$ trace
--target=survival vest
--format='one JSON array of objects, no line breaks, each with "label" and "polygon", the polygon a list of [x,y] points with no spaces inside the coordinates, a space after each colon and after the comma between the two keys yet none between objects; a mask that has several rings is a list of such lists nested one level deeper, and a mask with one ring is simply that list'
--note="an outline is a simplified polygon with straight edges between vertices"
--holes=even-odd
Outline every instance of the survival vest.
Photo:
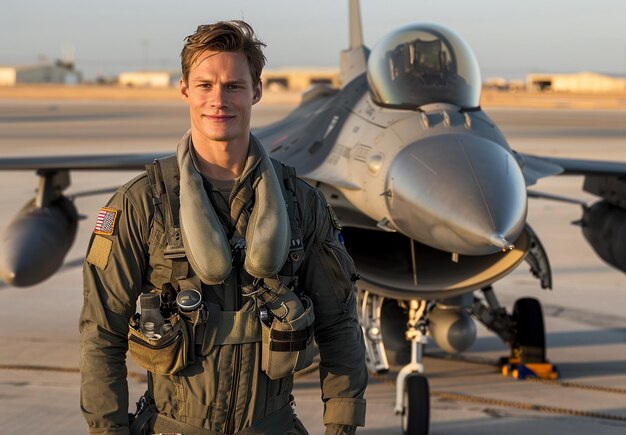
[{"label": "survival vest", "polygon": [[[174,288],[178,288],[178,281],[188,278],[190,266],[186,256],[179,220],[180,201],[179,196],[179,172],[176,155],[155,160],[152,164],[146,165],[146,170],[151,188],[155,210],[154,218],[164,229],[167,245],[164,251],[164,257],[172,263],[172,272],[170,281]],[[290,225],[291,235],[289,254],[285,263],[278,275],[285,284],[302,296],[297,280],[297,272],[304,258],[304,251],[302,221],[296,195],[296,184],[297,180],[295,169],[282,163],[271,159],[277,176],[283,181],[282,188],[286,203]],[[236,245],[232,247],[234,251],[243,247]]]}]

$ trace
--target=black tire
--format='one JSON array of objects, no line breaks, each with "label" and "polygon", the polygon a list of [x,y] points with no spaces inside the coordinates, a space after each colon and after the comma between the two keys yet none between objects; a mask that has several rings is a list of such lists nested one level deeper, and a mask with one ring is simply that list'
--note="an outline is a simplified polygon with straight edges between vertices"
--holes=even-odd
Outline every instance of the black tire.
[{"label": "black tire", "polygon": [[543,313],[540,302],[534,298],[521,298],[515,302],[513,313],[513,319],[516,325],[516,334],[512,349],[514,355],[519,357],[521,363],[541,363],[545,362],[545,334]]},{"label": "black tire", "polygon": [[402,418],[402,427],[403,435],[427,435],[429,431],[430,401],[428,381],[424,376],[417,374],[412,374],[407,376],[405,383],[404,407]]}]

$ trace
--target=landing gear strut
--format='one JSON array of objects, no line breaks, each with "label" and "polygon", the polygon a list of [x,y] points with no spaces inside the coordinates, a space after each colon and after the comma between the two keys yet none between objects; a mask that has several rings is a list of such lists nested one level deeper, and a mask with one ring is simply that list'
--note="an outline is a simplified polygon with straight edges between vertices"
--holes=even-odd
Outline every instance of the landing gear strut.
[{"label": "landing gear strut", "polygon": [[[424,348],[428,341],[426,334],[427,326],[428,301],[410,300],[408,304],[408,319],[405,337],[410,343],[411,353],[410,362],[401,369],[396,378],[396,397],[395,414],[402,416],[402,425],[403,435],[427,435],[429,430],[430,403],[429,388],[427,378],[422,375],[424,368],[422,361]],[[369,370],[378,373],[389,371],[389,364],[382,338],[381,319],[384,298],[359,287],[357,297],[359,307],[360,321],[365,336],[366,360]]]},{"label": "landing gear strut", "polygon": [[396,382],[396,400],[395,413],[402,416],[402,427],[404,435],[428,435],[429,425],[430,403],[428,380],[422,375],[424,368],[422,363],[424,347],[427,343],[425,313],[427,305],[426,301],[410,300],[409,305],[409,320],[407,325],[406,338],[411,342],[411,361],[399,371]]}]

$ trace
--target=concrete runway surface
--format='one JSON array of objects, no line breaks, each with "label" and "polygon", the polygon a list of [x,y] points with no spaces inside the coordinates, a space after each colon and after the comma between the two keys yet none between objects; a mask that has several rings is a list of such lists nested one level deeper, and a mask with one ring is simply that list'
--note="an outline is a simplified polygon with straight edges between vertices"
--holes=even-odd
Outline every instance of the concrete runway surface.
[{"label": "concrete runway surface", "polygon": [[[560,367],[561,384],[518,381],[501,376],[494,362],[508,351],[496,337],[480,326],[477,342],[464,359],[446,357],[432,345],[424,362],[431,387],[431,434],[624,434],[626,430],[626,285],[624,274],[602,264],[572,222],[580,217],[580,207],[541,200],[531,200],[529,220],[551,257],[555,290],[543,292],[524,264],[494,287],[509,310],[516,298],[525,296],[538,297],[544,305],[549,359]],[[33,288],[15,289],[0,285],[0,434],[77,434],[87,432],[79,407],[78,341],[77,320],[82,303],[81,264],[97,210],[106,202],[108,194],[75,199],[80,212],[86,216],[64,266],[53,278]],[[171,151],[188,125],[186,107],[179,103],[26,102],[0,101],[0,148],[3,156]],[[626,161],[626,111],[600,111],[500,109],[488,112],[505,133],[514,149],[539,154]],[[395,393],[389,377],[372,377],[366,396],[368,403],[367,426],[358,431],[364,434],[400,434],[399,418],[393,414]],[[0,172],[0,224],[3,228],[33,193],[37,179],[31,172]],[[315,372],[298,377],[296,392],[297,412],[312,434],[323,434],[322,413],[318,376]],[[77,173],[73,173],[69,194],[116,186],[133,176],[132,172]],[[591,200],[592,196],[581,194],[581,177],[556,177],[543,180],[533,189]],[[290,106],[261,104],[254,109],[253,124],[262,125],[284,116]],[[131,402],[144,391],[144,384],[136,378],[129,379]],[[130,372],[142,373],[138,366],[130,365]]]}]

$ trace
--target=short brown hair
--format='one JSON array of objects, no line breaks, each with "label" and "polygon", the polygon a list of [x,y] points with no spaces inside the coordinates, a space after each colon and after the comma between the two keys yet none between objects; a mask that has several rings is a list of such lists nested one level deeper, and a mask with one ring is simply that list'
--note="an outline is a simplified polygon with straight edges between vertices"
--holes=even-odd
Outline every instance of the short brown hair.
[{"label": "short brown hair", "polygon": [[201,53],[207,50],[222,52],[243,52],[248,60],[254,86],[259,83],[262,70],[266,60],[261,48],[267,45],[257,39],[251,26],[246,22],[239,20],[221,21],[211,24],[198,26],[196,32],[186,37],[184,46],[181,52],[182,79],[187,83],[191,67]]}]

